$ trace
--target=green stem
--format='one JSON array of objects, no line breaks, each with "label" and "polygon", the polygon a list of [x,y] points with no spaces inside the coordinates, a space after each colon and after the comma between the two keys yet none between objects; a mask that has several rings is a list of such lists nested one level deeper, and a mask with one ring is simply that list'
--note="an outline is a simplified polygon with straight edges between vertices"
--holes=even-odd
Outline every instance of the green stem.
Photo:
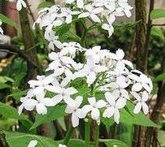
[{"label": "green stem", "polygon": [[63,144],[67,145],[71,137],[72,133],[74,129],[72,126],[70,126],[65,137],[63,141]]},{"label": "green stem", "polygon": [[90,120],[88,118],[88,121],[85,121],[85,141],[86,147],[90,147]]},{"label": "green stem", "polygon": [[96,130],[95,133],[96,131],[96,135],[95,138],[96,136],[95,141],[95,146],[98,147],[99,145],[99,125],[95,124],[98,126],[96,126]]}]

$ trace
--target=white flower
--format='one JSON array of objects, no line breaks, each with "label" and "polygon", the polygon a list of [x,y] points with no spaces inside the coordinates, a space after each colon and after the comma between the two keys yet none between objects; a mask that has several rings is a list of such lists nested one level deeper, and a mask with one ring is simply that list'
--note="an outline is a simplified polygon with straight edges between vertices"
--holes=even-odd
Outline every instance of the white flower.
[{"label": "white flower", "polygon": [[72,114],[71,119],[73,127],[77,127],[79,124],[79,119],[86,117],[85,116],[85,114],[82,109],[79,108],[83,100],[83,97],[79,96],[77,97],[76,97],[74,101],[76,103],[74,105],[76,106],[73,107],[69,105],[67,105],[65,112],[70,114],[71,112]]},{"label": "white flower", "polygon": [[130,74],[127,76],[133,81],[133,85],[131,90],[137,92],[139,92],[143,88],[149,93],[150,93],[153,87],[152,83],[150,78],[149,78],[141,72],[137,70],[132,70]]},{"label": "white flower", "polygon": [[141,109],[143,110],[144,114],[147,114],[149,111],[148,105],[146,103],[148,99],[149,96],[147,92],[145,91],[143,91],[143,92],[139,94],[135,92],[131,92],[131,93],[136,99],[135,103],[136,101],[136,105],[133,111],[135,114],[139,113]]},{"label": "white flower", "polygon": [[38,141],[36,140],[31,140],[27,147],[35,147],[38,143]]},{"label": "white flower", "polygon": [[[26,97],[21,98],[21,100],[22,104],[19,106],[18,111],[19,115],[22,112],[23,108],[24,108],[29,111],[32,111],[36,106],[36,110],[38,114],[47,114],[47,106],[54,106],[53,100],[49,98],[44,98],[45,94],[45,92],[42,92],[36,95],[33,95],[33,97],[36,96],[36,99],[32,99],[32,97],[28,97],[28,93]],[[31,91],[32,92],[33,92],[32,88]]]},{"label": "white flower", "polygon": [[46,39],[50,42],[49,43],[48,47],[53,50],[55,49],[55,46],[60,49],[61,47],[62,49],[62,43],[58,40],[58,36],[56,36],[53,30],[48,31],[50,30],[46,30],[44,35],[45,39]]},{"label": "white flower", "polygon": [[66,7],[62,8],[61,9],[61,14],[57,17],[65,17],[65,19],[66,17],[65,22],[68,24],[72,22],[72,15],[76,15],[80,13],[79,11],[72,11],[68,8],[64,8]]},{"label": "white flower", "polygon": [[26,5],[26,2],[25,4],[24,0],[17,0],[16,7],[16,8],[19,12],[22,8],[23,6],[25,9]]},{"label": "white flower", "polygon": [[92,119],[97,121],[100,120],[100,113],[99,109],[104,107],[106,104],[106,102],[102,100],[98,100],[97,102],[95,97],[91,97],[89,98],[88,99],[89,105],[86,105],[82,108],[86,115],[88,112],[91,112],[91,117]]},{"label": "white flower", "polygon": [[64,101],[64,102],[70,106],[75,107],[75,103],[73,99],[72,100],[71,95],[75,94],[76,92],[77,94],[77,90],[76,89],[72,87],[66,88],[65,87],[68,83],[68,81],[62,81],[60,84],[57,80],[56,83],[52,88],[52,92],[56,93],[58,95],[55,95],[52,99],[54,103],[54,105],[56,105],[62,101],[63,99]]},{"label": "white flower", "polygon": [[103,29],[108,31],[109,37],[112,36],[113,32],[114,34],[114,29],[112,25],[107,23],[103,23],[102,26]]},{"label": "white flower", "polygon": [[87,79],[87,82],[89,86],[96,80],[97,76],[98,73],[103,72],[107,70],[107,67],[99,65],[96,65],[93,60],[92,57],[89,56],[87,59],[87,64],[85,64],[83,68],[78,72],[76,74],[77,77],[84,77],[84,75]]},{"label": "white flower", "polygon": [[85,8],[87,11],[88,12],[84,12],[79,15],[78,18],[90,17],[94,22],[101,22],[100,18],[96,15],[100,13],[104,10],[103,9],[102,7],[94,8],[92,5],[88,4],[90,5],[86,5]]},{"label": "white flower", "polygon": [[111,94],[110,92],[106,92],[105,95],[105,97],[107,101],[108,102],[107,107],[103,113],[103,117],[105,117],[109,118],[114,115],[114,120],[118,125],[120,116],[119,109],[123,108],[126,104],[126,101],[123,99],[116,99],[118,98],[118,94],[116,97],[115,94]]},{"label": "white flower", "polygon": [[27,83],[29,84],[32,89],[33,87],[33,92],[36,94],[38,94],[44,91],[45,90],[49,90],[49,86],[48,85],[54,80],[53,77],[49,76],[45,77],[44,75],[40,76],[37,76],[37,80],[31,80]]}]

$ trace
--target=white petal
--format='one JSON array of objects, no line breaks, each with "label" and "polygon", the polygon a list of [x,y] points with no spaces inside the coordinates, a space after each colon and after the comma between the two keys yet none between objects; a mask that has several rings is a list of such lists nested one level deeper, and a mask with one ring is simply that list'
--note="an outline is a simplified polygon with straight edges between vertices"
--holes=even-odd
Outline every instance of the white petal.
[{"label": "white petal", "polygon": [[72,95],[78,92],[75,88],[71,87],[70,87],[66,89],[65,92],[67,95]]},{"label": "white petal", "polygon": [[138,102],[135,107],[133,111],[135,114],[139,113],[141,109],[141,104],[142,103]]},{"label": "white petal", "polygon": [[64,99],[65,103],[72,107],[75,107],[75,102],[71,97],[65,96],[64,95],[63,101]]},{"label": "white petal", "polygon": [[115,109],[114,115],[114,119],[117,124],[119,123],[120,114],[118,109]]},{"label": "white petal", "polygon": [[97,108],[93,108],[91,112],[91,115],[92,119],[97,120],[98,120],[100,116],[100,112]]},{"label": "white petal", "polygon": [[142,94],[142,100],[143,102],[148,100],[149,96],[147,92],[145,90]]},{"label": "white petal", "polygon": [[89,101],[90,105],[95,105],[96,104],[96,100],[95,97],[90,97],[92,98],[88,98],[88,103]]},{"label": "white petal", "polygon": [[101,22],[100,19],[97,15],[93,14],[90,15],[90,16],[93,21],[96,22]]},{"label": "white petal", "polygon": [[18,0],[16,4],[16,8],[19,12],[22,8],[22,5],[20,1],[21,0]]},{"label": "white petal", "polygon": [[111,106],[114,106],[115,104],[115,99],[111,93],[110,92],[106,92],[105,95],[105,97],[108,102]]},{"label": "white petal", "polygon": [[111,118],[109,117],[113,116],[115,108],[114,110],[114,107],[109,107],[106,109],[105,110],[103,114],[103,117]]},{"label": "white petal", "polygon": [[79,124],[79,118],[77,117],[78,116],[73,113],[71,119],[73,127],[77,127]]},{"label": "white petal", "polygon": [[61,96],[63,95],[57,95],[52,98],[54,105],[56,105],[61,102],[63,97]]},{"label": "white petal", "polygon": [[138,93],[134,92],[131,92],[131,93],[133,96],[134,97],[139,101],[141,101],[141,97]]},{"label": "white petal", "polygon": [[68,104],[65,110],[65,112],[71,114],[69,113],[73,113],[75,109],[73,108],[75,107],[70,107]]},{"label": "white petal", "polygon": [[85,118],[86,115],[84,111],[82,110],[84,109],[78,109],[77,108],[76,113],[79,118]]},{"label": "white petal", "polygon": [[149,108],[147,104],[146,103],[142,103],[142,109],[145,115],[146,114],[149,112]]},{"label": "white petal", "polygon": [[122,98],[119,98],[116,102],[116,108],[119,109],[123,108],[126,104],[126,99]]},{"label": "white petal", "polygon": [[18,113],[21,114],[23,110],[24,107],[22,103],[18,108]]},{"label": "white petal", "polygon": [[75,100],[76,108],[78,108],[81,104],[83,100],[83,97],[81,96],[77,96]]},{"label": "white petal", "polygon": [[36,106],[38,102],[37,101],[33,99],[30,99],[26,101],[22,104],[24,104],[24,108],[29,111],[33,110],[35,106]]},{"label": "white petal", "polygon": [[81,13],[78,17],[78,18],[82,18],[87,17],[90,15],[89,12],[83,12],[85,13]]},{"label": "white petal", "polygon": [[43,114],[41,115],[47,114],[47,108],[41,103],[40,103],[36,105],[36,110],[38,114]]},{"label": "white petal", "polygon": [[96,75],[95,72],[90,72],[88,76],[87,77],[87,82],[90,86],[96,79]]},{"label": "white petal", "polygon": [[77,0],[77,4],[78,8],[83,8],[84,4],[84,0]]},{"label": "white petal", "polygon": [[104,100],[99,100],[98,102],[97,100],[96,106],[97,108],[101,108],[105,107],[106,103]]},{"label": "white petal", "polygon": [[137,83],[133,85],[131,90],[137,92],[141,90],[142,89],[142,85],[139,83]]},{"label": "white petal", "polygon": [[38,141],[37,140],[33,140],[31,141],[30,141],[27,147],[35,147],[37,145]]},{"label": "white petal", "polygon": [[48,98],[45,98],[41,100],[41,104],[42,103],[46,106],[54,106],[55,105],[52,99]]}]

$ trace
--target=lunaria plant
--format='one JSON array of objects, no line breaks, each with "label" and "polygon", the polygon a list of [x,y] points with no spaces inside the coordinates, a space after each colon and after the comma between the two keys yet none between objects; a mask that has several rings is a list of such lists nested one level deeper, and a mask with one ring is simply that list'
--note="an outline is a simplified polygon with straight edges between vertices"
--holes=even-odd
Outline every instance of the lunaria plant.
[{"label": "lunaria plant", "polygon": [[[45,39],[49,42],[49,48],[53,50],[58,47],[59,52],[53,52],[49,53],[50,63],[45,71],[46,75],[38,75],[35,80],[28,81],[30,88],[27,93],[28,94],[20,99],[22,103],[19,107],[18,113],[22,113],[23,109],[30,111],[35,110],[38,114],[47,115],[49,107],[55,108],[59,105],[65,105],[65,114],[71,117],[71,124],[73,128],[78,127],[80,120],[87,124],[94,120],[98,126],[102,123],[102,119],[113,119],[118,125],[120,122],[120,111],[126,107],[128,102],[134,104],[133,113],[137,114],[142,110],[146,115],[149,111],[147,101],[152,89],[152,84],[151,79],[141,72],[135,69],[133,64],[124,58],[125,55],[122,49],[118,49],[115,53],[110,52],[110,50],[106,48],[102,48],[101,46],[87,47],[77,42],[61,42],[57,33],[56,32],[56,27],[62,26],[64,24],[69,24],[75,21],[88,19],[94,24],[99,24],[103,30],[108,31],[109,37],[114,33],[114,29],[113,24],[117,17],[125,16],[130,17],[132,7],[127,2],[127,0],[75,0],[66,0],[60,5],[56,5],[49,7],[47,7],[39,11],[39,15],[34,25],[39,25],[39,28],[43,30]],[[86,143],[86,147],[90,144]],[[36,141],[31,143],[36,144]],[[65,141],[64,144],[68,144]],[[61,143],[60,146],[64,146]]]}]

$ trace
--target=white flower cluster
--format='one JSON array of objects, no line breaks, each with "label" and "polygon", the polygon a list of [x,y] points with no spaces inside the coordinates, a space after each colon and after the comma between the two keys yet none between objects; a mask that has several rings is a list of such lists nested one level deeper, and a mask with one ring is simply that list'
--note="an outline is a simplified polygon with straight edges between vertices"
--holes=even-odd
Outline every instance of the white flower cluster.
[{"label": "white flower cluster", "polygon": [[[102,27],[104,30],[108,31],[110,37],[112,35],[114,31],[113,24],[116,19],[116,17],[125,15],[128,17],[132,16],[130,11],[132,8],[127,2],[127,0],[87,0],[89,1],[81,0],[77,0],[75,3],[75,0],[65,0],[64,2],[66,5],[62,7],[59,5],[55,5],[51,7],[42,9],[39,13],[38,19],[36,20],[35,24],[39,24],[40,29],[44,29],[45,31],[45,38],[50,42],[49,44],[49,48],[54,49],[54,46],[61,48],[62,43],[58,40],[58,36],[53,29],[54,28],[58,26],[60,26],[65,23],[68,24],[77,19],[84,18],[88,18],[93,22],[99,23]],[[74,19],[73,18],[74,15]]]},{"label": "white flower cluster", "polygon": [[[98,46],[88,49],[81,47],[79,43],[73,42],[68,43],[63,43],[59,53],[53,52],[48,55],[51,61],[46,71],[51,72],[51,74],[47,75],[37,76],[37,80],[31,80],[28,82],[31,87],[26,96],[21,98],[22,103],[19,108],[19,113],[21,113],[23,109],[30,111],[36,109],[37,113],[42,114],[47,114],[47,107],[53,107],[61,103],[66,104],[66,108],[65,111],[67,114],[71,114],[71,118],[73,127],[77,127],[79,124],[79,119],[83,119],[87,117],[91,117],[94,121],[95,119],[99,124],[101,115],[105,118],[109,118],[113,116],[116,123],[119,123],[120,113],[120,109],[124,108],[128,101],[134,101],[135,103],[134,113],[139,113],[141,108],[146,115],[149,112],[148,107],[146,103],[151,92],[152,88],[152,83],[150,79],[145,75],[139,71],[134,69],[132,63],[124,59],[124,53],[122,49],[118,49],[115,54],[106,49],[102,49]],[[87,89],[88,88],[92,90],[89,93],[87,98],[79,94],[77,87],[70,86],[77,78],[86,80]],[[83,53],[84,57],[84,62],[74,60],[79,53]],[[102,93],[102,97],[96,94],[98,91]],[[49,91],[52,96],[48,97]]]}]

